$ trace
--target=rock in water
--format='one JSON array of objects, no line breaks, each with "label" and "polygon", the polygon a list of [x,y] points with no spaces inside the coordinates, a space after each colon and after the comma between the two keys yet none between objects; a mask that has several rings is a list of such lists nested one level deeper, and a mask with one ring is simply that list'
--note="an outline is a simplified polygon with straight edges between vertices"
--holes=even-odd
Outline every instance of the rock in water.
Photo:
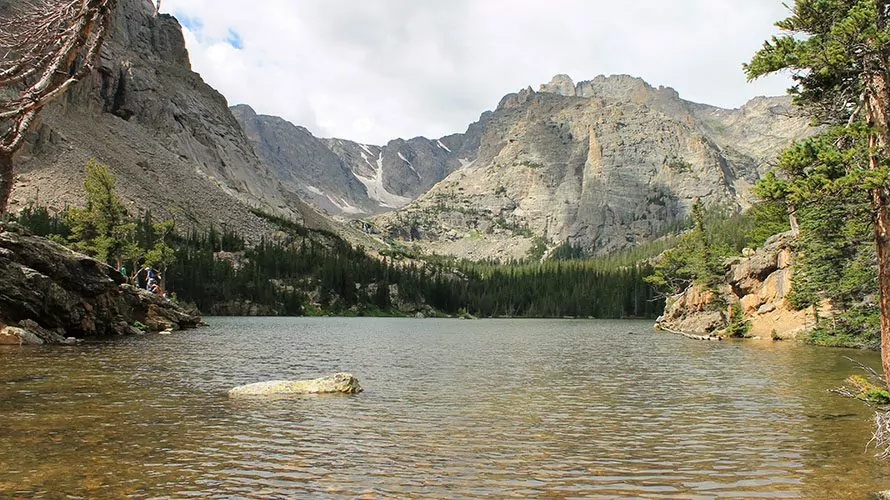
[{"label": "rock in water", "polygon": [[348,373],[337,373],[337,374],[312,380],[300,380],[296,381],[280,380],[262,382],[235,387],[228,392],[229,397],[242,397],[280,395],[320,394],[331,393],[338,393],[355,394],[363,391],[357,378]]}]

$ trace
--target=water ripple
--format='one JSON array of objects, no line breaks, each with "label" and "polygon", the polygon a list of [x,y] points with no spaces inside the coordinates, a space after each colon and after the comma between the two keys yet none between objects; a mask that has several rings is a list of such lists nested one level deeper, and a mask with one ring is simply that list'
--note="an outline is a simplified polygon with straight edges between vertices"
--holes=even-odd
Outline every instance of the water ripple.
[{"label": "water ripple", "polygon": [[[845,354],[875,366],[875,353],[854,353],[787,344],[762,347],[727,343],[698,343],[654,332],[643,322],[571,321],[483,321],[331,319],[211,319],[211,328],[167,337],[143,337],[66,349],[0,349],[0,411],[6,424],[0,430],[0,491],[22,496],[170,498],[207,497],[291,498],[297,496],[360,497],[494,497],[793,498],[857,498],[890,485],[890,473],[863,448],[869,433],[868,413],[856,403],[832,396],[824,390],[839,384],[851,369]],[[224,392],[232,386],[268,379],[313,377],[343,370],[358,374],[367,392],[356,396],[312,396],[264,401],[228,400]]]}]

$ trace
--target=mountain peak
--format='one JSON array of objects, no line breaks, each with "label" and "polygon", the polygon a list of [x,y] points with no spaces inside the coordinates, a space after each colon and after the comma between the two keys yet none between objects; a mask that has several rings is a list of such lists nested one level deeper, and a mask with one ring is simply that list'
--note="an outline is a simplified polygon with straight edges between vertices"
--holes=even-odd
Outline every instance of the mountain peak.
[{"label": "mountain peak", "polygon": [[576,90],[574,82],[570,76],[566,74],[558,74],[553,77],[549,83],[541,85],[539,91],[546,93],[553,93],[571,97],[576,95]]},{"label": "mountain peak", "polygon": [[249,105],[245,104],[237,104],[230,107],[231,112],[236,115],[243,117],[256,117],[257,115],[256,111]]},{"label": "mountain peak", "polygon": [[566,74],[556,74],[549,83],[540,85],[539,92],[548,93],[571,97],[624,99],[642,93],[651,92],[656,90],[641,78],[625,74],[613,75],[600,75],[591,80],[582,81],[575,84],[572,78]]}]

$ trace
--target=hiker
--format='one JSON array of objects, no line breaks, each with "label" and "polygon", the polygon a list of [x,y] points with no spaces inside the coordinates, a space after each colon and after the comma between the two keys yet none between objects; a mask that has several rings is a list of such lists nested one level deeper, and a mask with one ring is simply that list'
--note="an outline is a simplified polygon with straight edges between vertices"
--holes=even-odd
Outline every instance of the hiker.
[{"label": "hiker", "polygon": [[151,290],[151,286],[158,281],[155,270],[149,266],[144,268],[146,272],[146,290]]}]

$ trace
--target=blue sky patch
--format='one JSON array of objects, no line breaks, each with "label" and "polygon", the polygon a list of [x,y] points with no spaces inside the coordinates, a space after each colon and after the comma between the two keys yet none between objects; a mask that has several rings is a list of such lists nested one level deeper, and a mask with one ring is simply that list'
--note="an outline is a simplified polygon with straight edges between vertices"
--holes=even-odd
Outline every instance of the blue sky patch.
[{"label": "blue sky patch", "polygon": [[239,50],[243,48],[243,40],[239,33],[232,28],[229,28],[225,41],[231,45],[234,48]]},{"label": "blue sky patch", "polygon": [[183,27],[196,34],[201,32],[204,28],[204,24],[201,18],[197,17],[191,17],[184,13],[180,11],[176,11],[174,14],[176,18],[180,23]]}]

